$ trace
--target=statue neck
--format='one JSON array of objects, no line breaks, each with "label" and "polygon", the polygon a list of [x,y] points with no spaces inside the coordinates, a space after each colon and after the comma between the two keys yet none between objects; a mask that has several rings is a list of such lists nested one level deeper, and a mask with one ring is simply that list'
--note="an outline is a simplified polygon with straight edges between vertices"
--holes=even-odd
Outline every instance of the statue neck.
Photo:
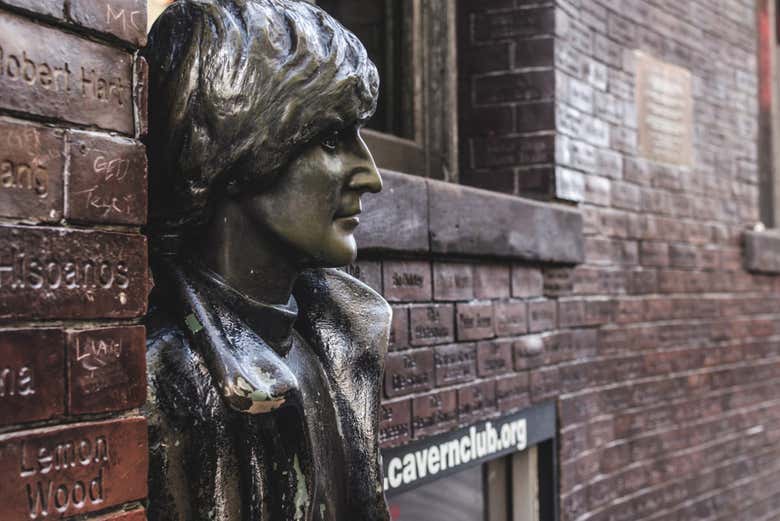
[{"label": "statue neck", "polygon": [[217,208],[211,222],[207,227],[197,250],[201,263],[218,275],[231,287],[257,301],[268,304],[287,304],[290,298],[293,286],[300,273],[300,269],[290,260],[291,256],[277,238],[265,233],[243,213],[237,204],[227,201]]}]

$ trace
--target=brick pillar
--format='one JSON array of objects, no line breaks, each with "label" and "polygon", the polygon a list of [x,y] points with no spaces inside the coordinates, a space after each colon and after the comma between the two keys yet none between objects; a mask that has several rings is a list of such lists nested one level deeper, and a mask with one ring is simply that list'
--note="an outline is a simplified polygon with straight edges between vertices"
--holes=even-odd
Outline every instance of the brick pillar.
[{"label": "brick pillar", "polygon": [[0,480],[0,520],[13,521],[68,518],[85,515],[103,521],[142,521],[146,518],[139,502],[147,496],[147,425],[137,410],[145,400],[145,332],[139,321],[145,312],[149,283],[146,240],[139,230],[146,220],[146,155],[140,140],[145,131],[145,69],[135,50],[146,42],[146,0],[0,0]]},{"label": "brick pillar", "polygon": [[459,0],[457,13],[458,29],[459,122],[461,150],[461,183],[501,192],[549,199],[555,195],[555,94],[554,39],[556,8],[550,1],[502,0],[481,1]]}]

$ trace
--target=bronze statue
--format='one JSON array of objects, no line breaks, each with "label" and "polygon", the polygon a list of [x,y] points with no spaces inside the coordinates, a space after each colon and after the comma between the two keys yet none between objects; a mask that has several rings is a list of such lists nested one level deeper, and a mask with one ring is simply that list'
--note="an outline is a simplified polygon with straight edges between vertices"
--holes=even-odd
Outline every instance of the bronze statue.
[{"label": "bronze statue", "polygon": [[376,107],[378,75],[359,40],[316,6],[302,1],[268,0],[179,0],[155,22],[144,55],[150,66],[150,232],[155,283],[148,320],[150,460],[149,521],[368,521],[388,519],[379,477],[377,427],[380,384],[391,310],[376,292],[333,267],[350,264],[357,254],[353,231],[359,223],[361,194],[380,191],[382,181],[358,130]]}]

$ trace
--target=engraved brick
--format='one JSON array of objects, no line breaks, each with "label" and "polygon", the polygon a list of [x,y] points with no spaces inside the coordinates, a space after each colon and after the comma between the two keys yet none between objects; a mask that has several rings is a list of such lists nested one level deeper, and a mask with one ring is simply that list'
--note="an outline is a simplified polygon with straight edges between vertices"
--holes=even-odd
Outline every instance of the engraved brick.
[{"label": "engraved brick", "polygon": [[496,390],[495,381],[485,381],[458,388],[458,409],[459,423],[462,425],[473,423],[490,416],[497,411]]},{"label": "engraved brick", "polygon": [[431,268],[429,263],[424,261],[384,261],[383,266],[383,278],[384,296],[390,301],[419,301],[430,300],[432,295],[431,282]]},{"label": "engraved brick", "polygon": [[0,88],[0,107],[87,125],[92,125],[129,134],[134,132],[132,96],[132,57],[128,53],[41,25],[8,13],[0,15]]},{"label": "engraved brick", "polygon": [[434,358],[433,351],[429,349],[422,349],[406,353],[391,353],[387,355],[385,366],[385,393],[389,398],[429,390],[433,387],[434,377]]},{"label": "engraved brick", "polygon": [[493,313],[493,307],[491,302],[472,302],[468,303],[458,303],[456,308],[457,322],[457,336],[458,340],[473,340],[489,338],[495,336]]},{"label": "engraved brick", "polygon": [[0,216],[28,221],[56,222],[62,217],[63,201],[63,174],[65,165],[63,131],[56,129],[12,119],[0,118]]},{"label": "engraved brick", "polygon": [[148,446],[146,421],[142,418],[123,419],[25,431],[0,436],[0,471],[4,484],[0,489],[0,515],[4,521],[24,521],[75,516],[142,499],[147,495]]},{"label": "engraved brick", "polygon": [[474,38],[478,41],[507,38],[512,37],[535,36],[546,34],[553,34],[555,19],[553,7],[540,8],[518,10],[507,12],[485,13],[479,13],[475,15],[474,26]]},{"label": "engraved brick", "polygon": [[543,277],[540,269],[516,265],[512,267],[512,296],[517,297],[528,297],[541,296],[543,293]]},{"label": "engraved brick", "polygon": [[573,268],[546,267],[543,271],[544,296],[559,296],[571,293],[573,289]]},{"label": "engraved brick", "polygon": [[492,340],[479,342],[477,346],[477,372],[479,377],[489,377],[503,374],[511,370],[513,366],[513,340]]},{"label": "engraved brick", "polygon": [[401,306],[392,306],[392,313],[393,313],[389,338],[389,350],[401,350],[409,347],[409,311],[407,307]]},{"label": "engraved brick", "polygon": [[344,268],[344,271],[367,285],[379,293],[382,294],[382,274],[381,263],[378,261],[370,261],[360,260]]},{"label": "engraved brick", "polygon": [[511,167],[551,163],[555,161],[555,137],[550,135],[530,135],[521,137],[496,137],[476,138],[472,140],[475,167],[480,168]]},{"label": "engraved brick", "polygon": [[29,329],[0,331],[0,425],[6,425],[47,419],[63,415],[65,411],[65,365],[64,336],[61,330],[53,329]]},{"label": "engraved brick", "polygon": [[72,230],[42,227],[9,226],[3,224],[0,228],[0,319],[71,318],[124,318],[141,316],[146,312],[147,280],[147,260],[146,239],[143,235],[96,231]]},{"label": "engraved brick", "polygon": [[115,36],[140,48],[146,44],[147,15],[146,0],[69,0],[66,14],[69,20],[84,27]]},{"label": "engraved brick", "polygon": [[457,426],[458,419],[457,402],[457,390],[450,390],[414,398],[412,405],[412,425],[414,438],[433,435],[448,431]]},{"label": "engraved brick", "polygon": [[471,343],[456,344],[434,347],[435,380],[436,386],[446,386],[466,382],[474,379],[476,375],[476,357],[475,344]]},{"label": "engraved brick", "polygon": [[148,133],[149,120],[148,115],[148,93],[149,71],[148,64],[144,57],[136,55],[133,65],[133,107],[135,130],[135,137],[138,139],[145,137]]},{"label": "engraved brick", "polygon": [[477,264],[474,269],[474,293],[476,298],[481,299],[505,298],[510,296],[510,266],[499,264]]},{"label": "engraved brick", "polygon": [[504,413],[528,407],[530,403],[529,391],[528,373],[524,372],[500,378],[496,382],[496,396],[498,409]]},{"label": "engraved brick", "polygon": [[145,401],[146,391],[145,332],[144,326],[131,326],[127,327],[111,327],[68,332],[68,414],[82,414],[124,410],[140,406]]},{"label": "engraved brick", "polygon": [[515,370],[519,371],[537,366],[540,362],[541,358],[544,353],[544,340],[542,335],[529,335],[516,339],[513,344]]},{"label": "engraved brick", "polygon": [[410,309],[410,343],[414,346],[437,344],[452,342],[454,339],[454,307],[450,304],[434,304],[436,305],[413,306]]},{"label": "engraved brick", "polygon": [[68,181],[66,218],[76,221],[84,221],[92,223],[107,223],[141,225],[145,223],[147,211],[147,162],[144,146],[139,142],[125,138],[114,137],[92,132],[68,131],[68,138],[70,163]]},{"label": "engraved brick", "polygon": [[389,447],[399,445],[409,441],[411,434],[410,422],[411,418],[411,401],[407,399],[395,401],[386,401],[381,404],[380,411],[379,440],[382,447]]},{"label": "engraved brick", "polygon": [[556,302],[551,300],[547,301],[533,301],[528,303],[529,332],[539,332],[556,328]]},{"label": "engraved brick", "polygon": [[477,78],[474,83],[474,94],[478,103],[494,103],[539,101],[552,98],[554,91],[554,70],[547,70],[523,72],[493,75]]},{"label": "engraved brick", "polygon": [[527,312],[526,303],[522,301],[512,300],[507,301],[495,301],[493,306],[494,308],[495,330],[498,336],[511,336],[526,333],[528,328],[527,323]]},{"label": "engraved brick", "polygon": [[434,262],[433,266],[434,280],[434,299],[439,300],[471,300],[474,296],[474,287],[473,270],[471,264],[459,263]]}]

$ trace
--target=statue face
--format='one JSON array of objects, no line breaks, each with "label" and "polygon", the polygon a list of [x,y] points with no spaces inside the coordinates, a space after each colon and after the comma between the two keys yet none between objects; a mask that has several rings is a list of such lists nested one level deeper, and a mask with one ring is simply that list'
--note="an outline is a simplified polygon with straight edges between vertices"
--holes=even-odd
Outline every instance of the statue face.
[{"label": "statue face", "polygon": [[241,203],[242,209],[255,224],[258,233],[269,234],[283,243],[295,262],[302,267],[343,266],[354,261],[357,251],[354,230],[358,226],[361,209],[361,196],[366,192],[378,193],[382,187],[381,179],[371,154],[359,133],[359,128],[355,126],[332,132],[307,145],[280,176],[271,188],[258,193],[243,196]]}]

